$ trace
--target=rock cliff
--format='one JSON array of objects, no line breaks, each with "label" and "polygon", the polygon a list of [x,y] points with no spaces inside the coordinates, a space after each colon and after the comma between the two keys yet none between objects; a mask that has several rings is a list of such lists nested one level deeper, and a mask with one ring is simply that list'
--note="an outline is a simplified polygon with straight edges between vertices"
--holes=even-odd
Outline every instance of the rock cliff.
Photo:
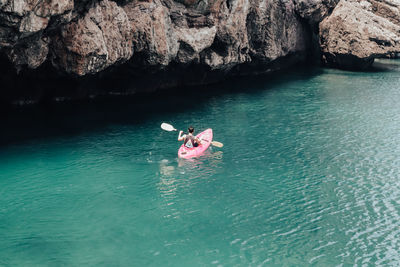
[{"label": "rock cliff", "polygon": [[352,69],[363,69],[368,67],[373,63],[374,58],[383,57],[395,57],[400,51],[400,2],[388,0],[370,0],[366,1],[350,0],[341,0],[331,15],[323,20],[320,25],[320,36],[321,50],[323,54],[322,61],[328,65],[336,67]]},{"label": "rock cliff", "polygon": [[323,62],[332,66],[358,68],[366,67],[377,57],[395,55],[399,50],[399,9],[400,3],[387,0],[370,0],[366,1],[346,0],[225,0],[67,0],[0,0],[0,70],[3,74],[0,81],[12,99],[19,95],[29,95],[37,100],[44,97],[54,98],[67,96],[71,97],[113,93],[124,94],[154,90],[167,87],[210,83],[223,79],[229,75],[238,75],[268,72],[281,69],[305,60],[315,50],[321,50]]}]

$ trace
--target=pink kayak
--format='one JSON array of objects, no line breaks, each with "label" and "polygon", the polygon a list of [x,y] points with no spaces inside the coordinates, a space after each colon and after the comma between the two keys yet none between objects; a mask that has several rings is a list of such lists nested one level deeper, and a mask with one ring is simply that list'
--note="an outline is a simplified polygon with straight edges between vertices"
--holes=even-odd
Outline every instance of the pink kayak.
[{"label": "pink kayak", "polygon": [[212,140],[213,136],[212,129],[206,129],[206,130],[198,134],[196,137],[203,140],[202,141],[201,143],[198,147],[188,148],[184,145],[181,146],[178,151],[178,157],[180,158],[184,158],[186,159],[199,156],[208,148]]}]

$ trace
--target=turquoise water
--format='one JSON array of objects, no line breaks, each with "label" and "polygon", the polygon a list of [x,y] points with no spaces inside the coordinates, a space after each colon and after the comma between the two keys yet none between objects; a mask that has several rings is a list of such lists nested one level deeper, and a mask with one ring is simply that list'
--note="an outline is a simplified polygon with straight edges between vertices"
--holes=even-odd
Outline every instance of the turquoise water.
[{"label": "turquoise water", "polygon": [[[4,119],[0,152],[0,266],[274,266],[399,265],[400,258],[400,61],[379,61],[371,72],[350,72],[326,69],[308,69],[294,70],[276,77],[248,78],[225,83],[201,93],[198,103],[188,103],[187,98],[177,93],[153,99],[119,103],[66,104],[65,108],[18,111]],[[181,130],[192,124],[197,129],[214,128],[214,139],[224,143],[224,148],[212,148],[201,159],[179,160],[177,134],[160,130],[160,122],[169,122]]]}]

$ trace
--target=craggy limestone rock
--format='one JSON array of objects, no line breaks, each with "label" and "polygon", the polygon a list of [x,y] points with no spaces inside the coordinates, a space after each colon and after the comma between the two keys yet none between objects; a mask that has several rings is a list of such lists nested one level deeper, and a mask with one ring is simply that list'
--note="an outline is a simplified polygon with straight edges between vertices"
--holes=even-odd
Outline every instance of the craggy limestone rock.
[{"label": "craggy limestone rock", "polygon": [[7,54],[12,63],[18,66],[28,65],[31,68],[36,68],[40,66],[46,59],[48,54],[48,42],[47,38],[43,38],[39,35],[31,35],[33,36],[27,37],[25,41],[31,44],[27,47],[23,44],[18,44],[8,49],[7,50]]},{"label": "craggy limestone rock", "polygon": [[312,24],[316,24],[320,22],[326,17],[330,14],[333,9],[337,4],[340,0],[321,0],[323,1],[315,0],[294,0],[296,12],[303,18],[307,20],[308,22]]},{"label": "craggy limestone rock", "polygon": [[[55,67],[65,72],[82,76],[99,72],[116,63],[122,63],[128,60],[133,72],[135,68],[149,69],[153,71],[162,70],[173,64],[185,65],[196,64],[212,70],[221,70],[225,72],[242,65],[255,66],[269,70],[268,64],[282,57],[298,55],[300,60],[306,53],[309,38],[305,24],[301,22],[292,1],[284,0],[275,1],[263,0],[215,0],[207,1],[203,0],[179,1],[165,0],[135,1],[82,1],[79,6],[71,0],[56,1],[32,0],[33,1],[2,0],[0,7],[0,18],[4,21],[0,27],[0,45],[17,68],[25,66],[35,69],[49,57]],[[333,0],[319,1],[318,9],[323,10],[327,9]]]},{"label": "craggy limestone rock", "polygon": [[[48,61],[61,72],[80,76],[99,73],[111,66],[126,63],[126,73],[144,72],[155,73],[172,69],[187,69],[194,66],[205,74],[211,72],[233,73],[238,72],[266,72],[285,67],[288,62],[280,63],[283,58],[292,58],[292,63],[303,60],[309,51],[319,49],[309,43],[319,36],[320,46],[324,62],[333,66],[353,68],[361,68],[370,65],[375,57],[390,56],[399,52],[400,2],[385,0],[340,0],[311,0],[166,0],[86,0],[82,1],[66,0],[0,0],[0,52],[6,55],[18,71],[26,67],[34,69]],[[198,83],[204,82],[204,76]]]},{"label": "craggy limestone rock", "polygon": [[[153,0],[154,1],[125,1],[121,7],[110,1],[102,1],[96,4],[81,18],[62,27],[60,35],[53,38],[53,64],[64,71],[82,76],[91,73],[96,73],[116,63],[128,60],[133,72],[138,68],[151,70],[153,72],[167,68],[172,64],[184,65],[193,64],[203,66],[211,71],[216,70],[228,71],[237,66],[244,64],[261,66],[260,62],[265,65],[265,69],[269,70],[267,65],[279,58],[297,54],[300,58],[306,54],[309,36],[304,25],[296,15],[292,1],[244,0],[199,2],[181,2]],[[99,24],[95,20],[100,20],[103,24]],[[115,57],[109,57],[113,52]]]},{"label": "craggy limestone rock", "polygon": [[[298,53],[305,56],[307,49],[307,43],[310,38],[309,34],[306,29],[306,25],[301,23],[295,14],[294,4],[290,1],[283,1],[276,5],[276,2],[266,1],[260,1],[253,4],[247,20],[249,34],[250,52],[252,59],[265,64],[285,56]],[[279,23],[268,23],[271,21],[276,21]]]},{"label": "craggy limestone rock", "polygon": [[341,0],[330,16],[323,20],[320,26],[320,41],[323,54],[323,60],[327,65],[344,68],[355,69],[360,69],[369,67],[373,62],[374,58],[390,56],[400,52],[400,2],[384,0],[371,0],[365,1],[345,0]]},{"label": "craggy limestone rock", "polygon": [[249,40],[248,36],[251,34],[247,24],[247,17],[251,11],[250,8],[251,4],[250,1],[242,0],[235,0],[237,1],[225,2],[217,2],[218,6],[213,6],[213,14],[215,17],[216,32],[212,43],[209,48],[202,53],[202,62],[211,69],[216,70],[224,70],[228,71],[235,66],[241,64],[251,62],[249,47],[250,48]]},{"label": "craggy limestone rock", "polygon": [[43,36],[43,32],[49,25],[50,20],[53,16],[64,17],[72,12],[74,5],[73,0],[33,0],[29,1],[15,0],[1,0],[0,5],[0,49],[4,48],[5,51],[10,60],[19,71],[24,66],[31,68],[36,68],[42,64],[46,59],[49,48],[48,47],[47,37]]},{"label": "craggy limestone rock", "polygon": [[44,66],[45,70],[52,68],[62,75],[74,79],[74,85],[84,81],[86,88],[90,77],[102,78],[109,76],[113,89],[115,78],[129,80],[129,84],[124,84],[123,93],[134,93],[140,90],[154,90],[161,87],[210,83],[223,79],[228,75],[259,73],[268,72],[288,67],[305,59],[309,53],[312,36],[310,24],[314,27],[330,12],[338,0],[144,0],[84,0],[80,1],[68,0],[0,0],[0,53],[6,54],[11,63],[19,70],[25,71]]},{"label": "craggy limestone rock", "polygon": [[115,2],[105,0],[100,2],[89,10],[83,18],[72,22],[62,27],[60,36],[57,35],[53,40],[53,64],[67,72],[79,75],[91,74],[96,73],[116,63],[123,62],[130,58],[133,53],[132,32],[127,15]]},{"label": "craggy limestone rock", "polygon": [[176,56],[178,49],[178,41],[173,29],[168,8],[164,6],[159,2],[155,1],[145,2],[135,2],[135,1],[123,7],[123,8],[127,15],[133,32],[133,42],[135,51],[138,55],[137,58],[138,64],[142,66],[163,68],[169,64]]},{"label": "craggy limestone rock", "polygon": [[[243,64],[257,64],[261,62],[266,64],[282,57],[297,53],[305,53],[308,36],[304,27],[295,14],[293,4],[287,1],[245,0],[236,0],[232,1],[212,1],[207,4],[198,5],[194,8],[187,8],[175,2],[169,2],[161,4],[156,1],[146,2],[133,2],[123,7],[129,17],[135,32],[134,37],[135,50],[140,56],[133,55],[133,61],[140,60],[143,65],[164,67],[173,62],[181,64],[193,63],[207,67],[211,70],[219,70],[228,71],[234,67]],[[185,6],[193,6],[192,2],[183,2]]]}]

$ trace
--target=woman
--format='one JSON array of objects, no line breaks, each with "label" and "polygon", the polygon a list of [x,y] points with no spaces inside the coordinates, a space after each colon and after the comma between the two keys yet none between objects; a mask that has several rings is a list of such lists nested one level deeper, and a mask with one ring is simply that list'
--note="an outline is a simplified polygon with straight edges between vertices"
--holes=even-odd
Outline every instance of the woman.
[{"label": "woman", "polygon": [[194,136],[194,129],[191,125],[188,129],[188,134],[181,135],[183,134],[183,130],[179,132],[178,141],[184,141],[184,145],[188,148],[191,148],[199,146],[201,144],[201,140],[198,138]]}]

